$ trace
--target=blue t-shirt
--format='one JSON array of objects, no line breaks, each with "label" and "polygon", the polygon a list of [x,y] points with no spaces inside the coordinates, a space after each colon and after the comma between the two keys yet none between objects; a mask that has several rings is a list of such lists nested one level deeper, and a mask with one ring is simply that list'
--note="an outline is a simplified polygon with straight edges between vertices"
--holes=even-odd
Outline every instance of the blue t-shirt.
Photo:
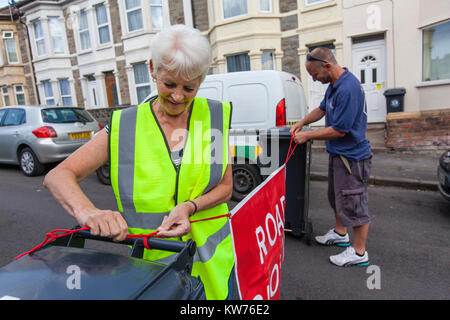
[{"label": "blue t-shirt", "polygon": [[358,79],[345,68],[345,71],[336,82],[334,85],[330,84],[320,105],[320,109],[326,112],[326,127],[331,127],[341,132],[345,133],[345,137],[332,139],[326,141],[327,152],[331,155],[342,155],[348,159],[354,161],[358,161],[366,159],[372,155],[370,143],[366,137],[367,121],[367,108],[364,91]]}]

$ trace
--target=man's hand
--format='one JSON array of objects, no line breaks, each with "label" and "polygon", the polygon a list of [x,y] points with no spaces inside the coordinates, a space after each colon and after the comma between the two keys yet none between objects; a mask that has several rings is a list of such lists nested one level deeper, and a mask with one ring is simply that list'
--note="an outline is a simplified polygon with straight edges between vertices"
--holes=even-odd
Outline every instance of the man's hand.
[{"label": "man's hand", "polygon": [[290,134],[293,135],[298,131],[301,131],[304,125],[303,126],[303,122],[299,121],[301,122],[298,122],[294,125],[292,126],[290,130]]},{"label": "man's hand", "polygon": [[174,207],[168,216],[165,217],[161,225],[157,230],[158,232],[158,236],[170,238],[177,237],[185,235],[190,232],[191,228],[189,219],[190,213],[193,210],[192,205],[186,202],[183,202]]},{"label": "man's hand", "polygon": [[294,140],[296,144],[302,144],[306,143],[309,139],[308,132],[304,132],[298,131],[294,134]]}]

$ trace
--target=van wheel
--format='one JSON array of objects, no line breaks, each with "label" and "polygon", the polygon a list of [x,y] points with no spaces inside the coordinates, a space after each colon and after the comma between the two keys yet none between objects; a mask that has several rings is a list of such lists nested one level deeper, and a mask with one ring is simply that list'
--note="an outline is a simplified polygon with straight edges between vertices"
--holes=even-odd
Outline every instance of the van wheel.
[{"label": "van wheel", "polygon": [[109,161],[108,161],[96,170],[96,174],[98,179],[102,184],[109,185],[111,184],[110,179],[110,165]]},{"label": "van wheel", "polygon": [[240,201],[246,197],[251,191],[261,183],[263,179],[259,173],[259,171],[255,165],[232,165],[233,177],[233,188],[232,199],[236,201]]},{"label": "van wheel", "polygon": [[43,174],[45,170],[45,166],[42,164],[40,162],[35,154],[29,147],[22,149],[19,154],[19,162],[21,171],[27,176],[38,176]]}]

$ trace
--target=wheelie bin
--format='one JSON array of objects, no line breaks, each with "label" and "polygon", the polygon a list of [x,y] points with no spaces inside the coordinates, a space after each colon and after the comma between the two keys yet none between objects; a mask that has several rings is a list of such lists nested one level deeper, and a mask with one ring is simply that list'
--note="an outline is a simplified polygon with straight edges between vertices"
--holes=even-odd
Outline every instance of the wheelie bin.
[{"label": "wheelie bin", "polygon": [[[312,241],[312,236],[313,230],[311,221],[309,217],[309,196],[310,174],[311,150],[311,142],[309,141],[304,144],[297,146],[286,165],[286,197],[285,220],[285,230],[298,237],[305,237],[306,242],[309,246]],[[290,127],[282,127],[280,128],[274,128],[260,132],[259,137],[263,150],[263,155],[258,159],[260,168],[268,174],[272,171],[285,163],[291,143]],[[292,149],[296,143],[292,140]],[[302,130],[309,130],[306,127]]]},{"label": "wheelie bin", "polygon": [[[195,243],[191,239],[186,242],[172,241],[154,238],[144,239],[127,239],[118,243],[132,246],[130,256],[84,248],[85,239],[113,242],[108,238],[91,235],[89,231],[79,231],[70,235],[56,239],[35,252],[24,256],[0,268],[0,299],[48,300],[205,300],[205,294],[203,285],[199,278],[192,277],[190,273],[196,248]],[[167,265],[142,259],[145,240],[147,248],[178,252],[173,262]]]}]

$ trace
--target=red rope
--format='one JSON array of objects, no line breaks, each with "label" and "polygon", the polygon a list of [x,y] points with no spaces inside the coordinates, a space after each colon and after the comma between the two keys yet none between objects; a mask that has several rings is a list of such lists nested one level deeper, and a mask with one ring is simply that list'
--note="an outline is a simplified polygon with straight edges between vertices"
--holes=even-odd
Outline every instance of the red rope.
[{"label": "red rope", "polygon": [[[63,229],[56,229],[46,234],[45,240],[40,244],[34,248],[17,256],[15,259],[16,260],[20,258],[25,255],[32,253],[42,248],[44,245],[57,239],[75,233],[79,231],[87,230],[91,229],[88,227],[84,227],[77,229],[73,230]],[[158,231],[156,231],[151,233],[143,235],[144,234],[132,235],[127,235],[127,238],[143,238],[143,244],[146,249],[150,249],[147,242],[148,239],[157,235]],[[292,144],[294,136],[291,136],[290,144],[288,150],[285,165],[292,156],[298,144],[296,144],[292,149]],[[202,219],[190,221],[193,223],[210,220],[217,219],[224,217],[229,217],[232,215],[229,213],[223,215]],[[62,234],[58,234],[58,232],[65,232]]]},{"label": "red rope", "polygon": [[286,158],[285,165],[289,161],[293,154],[295,150],[298,145],[297,143],[294,147],[293,149],[292,147],[292,143],[294,138],[294,134],[293,136],[292,134],[289,147]]},{"label": "red rope", "polygon": [[[64,229],[56,229],[46,234],[46,238],[42,243],[30,250],[21,254],[14,259],[16,260],[23,256],[34,252],[40,249],[45,245],[57,239],[80,231],[89,230],[89,227],[86,226],[81,228],[72,230]],[[151,248],[148,247],[148,239],[153,237],[157,235],[158,231],[153,232],[148,234],[143,234],[129,235],[125,238],[143,238],[143,244],[145,248],[150,250]],[[198,220],[191,221],[191,223],[216,219],[224,217],[231,217],[230,213],[222,215]],[[62,234],[58,234],[58,232],[65,232]]]}]

